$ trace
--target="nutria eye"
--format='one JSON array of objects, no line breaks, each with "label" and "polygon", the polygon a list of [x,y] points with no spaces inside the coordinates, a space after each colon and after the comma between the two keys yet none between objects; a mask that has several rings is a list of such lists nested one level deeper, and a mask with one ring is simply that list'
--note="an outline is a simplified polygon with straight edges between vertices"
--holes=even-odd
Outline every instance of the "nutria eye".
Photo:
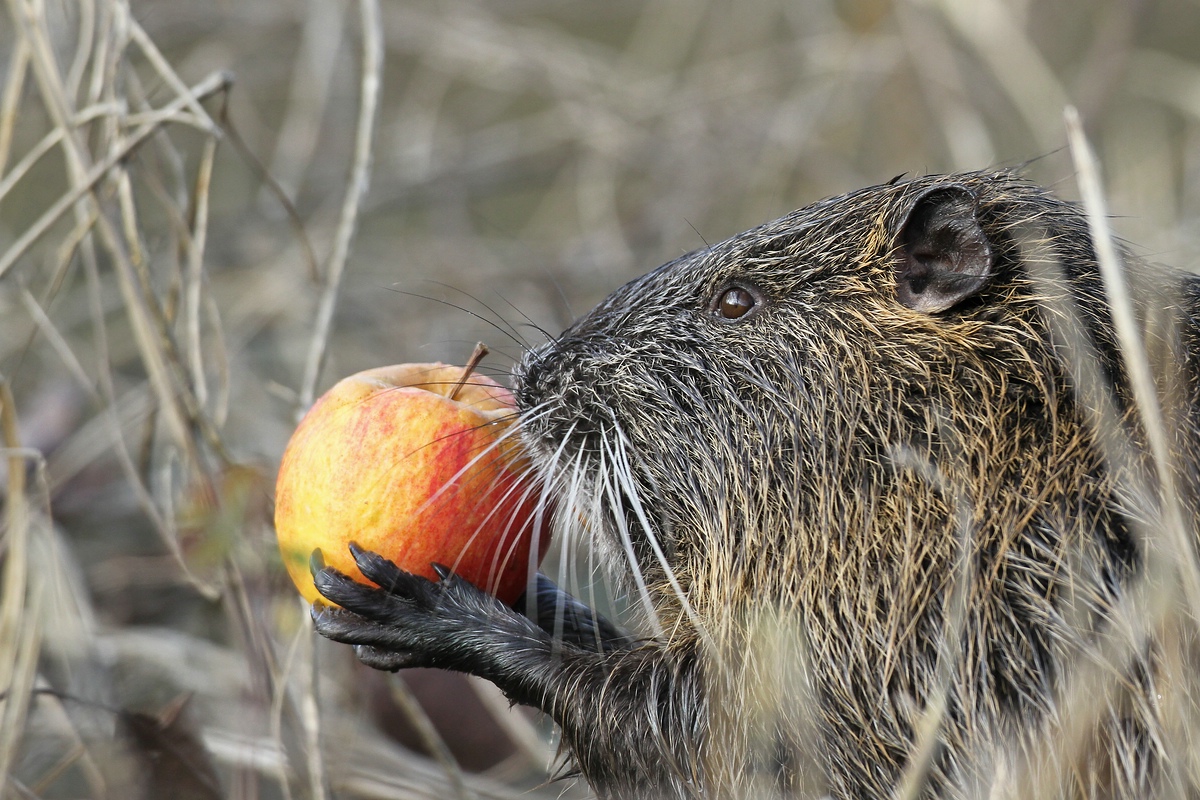
[{"label": "nutria eye", "polygon": [[726,289],[718,296],[714,308],[714,313],[721,318],[728,320],[735,320],[744,316],[754,308],[758,303],[756,296],[747,289],[739,286],[734,286]]}]

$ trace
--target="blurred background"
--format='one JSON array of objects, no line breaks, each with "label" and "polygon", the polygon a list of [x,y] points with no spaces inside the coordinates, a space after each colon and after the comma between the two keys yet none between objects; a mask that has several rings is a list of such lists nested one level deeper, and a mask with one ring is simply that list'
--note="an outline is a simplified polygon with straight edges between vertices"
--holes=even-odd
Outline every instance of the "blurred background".
[{"label": "blurred background", "polygon": [[479,339],[493,347],[483,369],[503,380],[522,347],[544,340],[621,283],[667,260],[823,197],[908,174],[1015,166],[1067,198],[1077,196],[1062,114],[1073,103],[1100,158],[1115,229],[1148,258],[1195,270],[1200,263],[1200,1],[1102,0],[1086,3],[1021,0],[809,0],[548,2],[253,0],[178,3],[167,0],[6,0],[0,15],[0,390],[0,500],[0,795],[15,797],[277,798],[587,797],[586,788],[557,780],[552,728],[478,681],[422,671],[397,678],[361,668],[347,648],[313,640],[305,610],[280,565],[270,521],[275,467],[300,412],[342,375],[404,360],[464,362]]}]

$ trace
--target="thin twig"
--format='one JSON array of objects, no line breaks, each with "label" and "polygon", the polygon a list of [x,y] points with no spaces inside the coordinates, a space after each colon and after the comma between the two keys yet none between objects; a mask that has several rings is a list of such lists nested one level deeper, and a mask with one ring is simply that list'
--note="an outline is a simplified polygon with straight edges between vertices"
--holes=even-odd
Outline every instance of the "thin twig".
[{"label": "thin twig", "polygon": [[320,704],[318,700],[320,684],[319,651],[315,630],[310,622],[308,626],[310,648],[309,655],[306,686],[299,702],[300,720],[303,728],[308,755],[307,761],[309,784],[309,795],[314,800],[325,800],[328,793],[324,754],[321,741],[321,721]]},{"label": "thin twig", "polygon": [[65,86],[68,96],[73,97],[77,96],[93,47],[94,38],[96,31],[96,10],[94,0],[78,0],[73,6],[78,9],[79,19],[76,51],[65,79]]},{"label": "thin twig", "polygon": [[208,324],[214,335],[208,353],[208,367],[216,373],[215,378],[217,389],[215,398],[212,404],[211,418],[218,428],[223,428],[227,418],[232,390],[232,377],[230,373],[230,362],[227,343],[218,303],[211,293],[205,293],[205,310],[209,320]]},{"label": "thin twig", "polygon": [[190,236],[187,244],[188,266],[186,274],[185,307],[185,316],[192,383],[197,402],[202,409],[207,403],[208,396],[204,357],[202,347],[201,318],[201,301],[204,278],[203,269],[203,260],[207,236],[210,187],[218,139],[213,135],[206,139],[199,164],[193,195],[193,216]]},{"label": "thin twig", "polygon": [[[4,275],[20,258],[37,241],[77,202],[93,190],[98,183],[106,178],[114,167],[127,157],[164,124],[170,121],[169,117],[145,124],[131,135],[124,143],[91,169],[82,180],[78,181],[17,238],[0,257],[0,278]],[[195,85],[191,91],[197,98],[205,98],[225,89],[231,84],[227,73],[217,71]],[[174,113],[187,104],[182,98],[178,98],[165,108],[164,112]]]},{"label": "thin twig", "polygon": [[0,375],[0,441],[7,456],[7,490],[4,506],[5,540],[4,545],[3,584],[0,588],[0,690],[7,693],[0,715],[0,789],[7,786],[9,773],[17,754],[27,712],[41,638],[39,604],[40,592],[30,592],[30,515],[26,490],[26,457],[31,454],[21,447],[14,398],[6,380]]},{"label": "thin twig", "polygon": [[[200,97],[186,86],[147,35],[136,19],[131,16],[125,20],[132,40],[136,43],[152,66],[194,115],[205,123],[207,133],[213,136],[220,136],[220,129],[200,103]],[[128,10],[127,6],[121,5],[121,9]]]},{"label": "thin twig", "polygon": [[1179,498],[1174,461],[1168,440],[1167,425],[1159,400],[1158,391],[1125,277],[1122,263],[1107,223],[1108,214],[1095,157],[1085,136],[1077,110],[1068,105],[1065,115],[1070,146],[1078,175],[1078,181],[1098,263],[1121,349],[1121,353],[1154,463],[1158,482],[1159,502],[1165,530],[1170,562],[1178,565],[1189,607],[1200,610],[1200,574],[1196,568],[1194,547],[1190,541]]},{"label": "thin twig", "polygon": [[[29,48],[24,39],[20,37],[12,51],[8,66],[7,79],[0,100],[0,177],[5,176],[5,170],[10,153],[19,104],[21,98],[30,56]],[[0,192],[1,199],[4,192]]]},{"label": "thin twig", "polygon": [[362,41],[362,61],[361,96],[351,173],[327,270],[324,290],[319,301],[315,326],[303,373],[296,412],[297,419],[312,402],[325,357],[333,314],[351,242],[356,226],[360,202],[368,186],[376,117],[383,62],[382,28],[377,0],[359,0]]},{"label": "thin twig", "polygon": [[75,355],[66,339],[58,330],[43,308],[28,290],[22,289],[20,295],[23,305],[33,320],[37,330],[40,330],[53,350],[57,353],[69,372],[93,401],[100,405],[102,400],[92,381]]},{"label": "thin twig", "polygon": [[[0,180],[0,202],[6,197],[13,188],[42,157],[61,142],[64,134],[62,128],[57,128],[49,132],[16,163],[11,171]],[[1,162],[4,154],[0,154]]]}]

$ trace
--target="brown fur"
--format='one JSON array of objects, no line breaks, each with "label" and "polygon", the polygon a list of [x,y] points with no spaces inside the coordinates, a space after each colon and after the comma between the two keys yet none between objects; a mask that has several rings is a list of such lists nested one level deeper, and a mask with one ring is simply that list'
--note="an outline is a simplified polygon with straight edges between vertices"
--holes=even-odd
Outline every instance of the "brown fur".
[{"label": "brown fur", "polygon": [[[1126,259],[1169,433],[1169,468],[1153,462],[1148,445],[1154,434],[1135,398],[1081,210],[1004,172],[929,177],[874,187],[822,202],[668,264],[619,290],[557,339],[528,354],[517,373],[522,432],[548,490],[558,498],[560,535],[604,552],[654,614],[646,641],[558,639],[485,604],[451,579],[436,600],[379,566],[380,591],[360,599],[332,578],[318,585],[354,613],[317,615],[322,633],[369,647],[363,658],[384,668],[431,663],[487,676],[514,698],[554,715],[581,773],[606,797],[1137,797],[1200,790],[1193,666],[1197,454],[1196,290],[1189,279]],[[729,286],[748,291],[756,306],[742,319],[722,319],[718,300]]]},{"label": "brown fur", "polygon": [[[636,561],[669,642],[699,641],[712,724],[699,757],[714,797],[740,793],[766,761],[820,772],[784,777],[843,796],[886,796],[904,779],[924,726],[935,725],[926,776],[911,777],[933,795],[1012,782],[1060,742],[1061,702],[1077,669],[1095,655],[1143,562],[1141,536],[1155,533],[1157,513],[1118,491],[1130,484],[1095,435],[1097,401],[1080,398],[1059,312],[1073,309],[1103,374],[1116,380],[1115,394],[1099,386],[1130,424],[1136,420],[1084,220],[1079,210],[1005,173],[924,178],[829,200],[675,262],[630,285],[525,362],[520,393],[530,438],[559,486],[583,486],[569,494],[593,520],[607,510],[588,468],[607,449],[609,465],[628,462],[627,493],[653,513],[628,525],[634,546],[651,537],[666,554],[665,563],[643,545]],[[1122,684],[1100,710],[1084,753],[1059,753],[1064,780],[1086,795],[1140,796],[1168,782],[1162,766],[1164,721],[1154,695],[1157,630],[1119,645],[1099,677]],[[966,188],[993,250],[994,275],[943,313],[924,313],[896,301],[898,235],[917,197],[943,184]],[[706,298],[730,282],[755,286],[766,299],[760,316],[745,324],[703,324]],[[1196,467],[1194,375],[1183,375],[1174,453],[1189,485]],[[1149,304],[1179,297],[1179,285],[1150,285]],[[613,421],[598,431],[571,432],[578,419]],[[1194,330],[1186,317],[1183,343],[1190,358]],[[794,657],[769,659],[782,638]],[[778,739],[803,751],[780,757]],[[619,537],[612,524],[592,535]],[[1175,498],[1193,509],[1191,493]],[[930,704],[944,694],[944,712]]]}]

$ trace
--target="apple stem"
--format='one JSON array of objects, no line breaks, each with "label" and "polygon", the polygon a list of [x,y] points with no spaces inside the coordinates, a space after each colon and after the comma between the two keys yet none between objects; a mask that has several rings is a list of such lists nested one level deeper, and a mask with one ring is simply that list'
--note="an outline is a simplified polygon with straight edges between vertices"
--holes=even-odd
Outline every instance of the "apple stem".
[{"label": "apple stem", "polygon": [[449,395],[449,400],[454,400],[465,385],[480,362],[489,352],[487,345],[482,342],[477,342],[471,356],[464,367],[459,381]]}]

